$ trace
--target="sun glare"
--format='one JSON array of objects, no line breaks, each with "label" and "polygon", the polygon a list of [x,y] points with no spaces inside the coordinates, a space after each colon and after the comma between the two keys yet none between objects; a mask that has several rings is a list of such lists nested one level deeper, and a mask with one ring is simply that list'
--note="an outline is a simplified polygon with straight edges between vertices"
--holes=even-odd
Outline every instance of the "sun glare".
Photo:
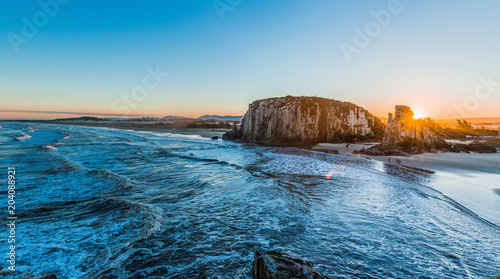
[{"label": "sun glare", "polygon": [[425,113],[424,113],[421,111],[414,111],[414,114],[413,119],[420,119],[426,117]]}]

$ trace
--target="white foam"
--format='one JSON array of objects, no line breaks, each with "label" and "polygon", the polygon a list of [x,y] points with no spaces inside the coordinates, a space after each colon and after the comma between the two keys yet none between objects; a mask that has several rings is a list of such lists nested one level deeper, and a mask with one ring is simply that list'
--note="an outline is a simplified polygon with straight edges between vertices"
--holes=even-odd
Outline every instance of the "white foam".
[{"label": "white foam", "polygon": [[19,137],[14,138],[17,140],[22,141],[23,141],[23,140],[32,138],[32,136],[24,134],[25,133],[20,133],[23,135]]},{"label": "white foam", "polygon": [[462,173],[458,174],[444,171],[442,172],[437,172],[437,178],[434,183],[431,183],[432,187],[436,189],[487,220],[500,226],[500,198],[493,190],[498,187],[499,174],[472,172],[466,174]]},{"label": "white foam", "polygon": [[49,145],[44,145],[43,148],[57,150],[57,148],[53,147],[55,146]]}]

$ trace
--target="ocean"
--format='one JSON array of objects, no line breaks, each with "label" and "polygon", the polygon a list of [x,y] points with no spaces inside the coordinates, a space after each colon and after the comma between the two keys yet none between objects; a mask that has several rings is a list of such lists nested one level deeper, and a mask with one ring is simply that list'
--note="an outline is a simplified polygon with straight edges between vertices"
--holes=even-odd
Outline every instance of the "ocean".
[{"label": "ocean", "polygon": [[294,148],[269,147],[174,134],[72,126],[0,122],[0,159],[2,207],[0,218],[8,223],[8,167],[15,167],[16,190],[15,197],[15,272],[9,271],[9,231],[6,225],[0,235],[2,262],[1,278],[38,278],[51,274],[66,278],[251,278],[254,247],[285,250],[311,260],[318,271],[336,278],[488,278],[500,273],[500,227],[432,187],[433,181],[444,181],[447,177],[434,178],[434,174],[361,158],[335,155]]}]

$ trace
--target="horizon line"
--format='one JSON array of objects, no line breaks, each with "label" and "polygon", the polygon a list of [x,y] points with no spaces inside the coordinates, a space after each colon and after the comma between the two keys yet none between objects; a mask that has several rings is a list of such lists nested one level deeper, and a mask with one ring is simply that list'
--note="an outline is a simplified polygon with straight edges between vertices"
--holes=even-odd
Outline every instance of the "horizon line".
[{"label": "horizon line", "polygon": [[[16,110],[0,109],[0,112],[24,113],[28,113],[51,114],[69,114],[73,115],[92,116],[106,116],[111,117],[109,116],[125,118],[134,117],[157,117],[155,116],[149,116],[142,114],[130,114],[124,115],[122,114],[104,113],[70,112],[64,111],[50,111],[28,110]],[[239,117],[245,115],[228,115],[208,114],[204,114],[199,116],[200,117],[208,115],[215,115],[223,117]],[[187,116],[179,115],[165,115],[162,117],[171,116],[191,118],[198,118],[196,117]],[[8,120],[7,118],[3,120]]]},{"label": "horizon line", "polygon": [[[96,116],[119,117],[123,118],[142,117],[159,117],[157,116],[150,116],[143,114],[128,114],[128,115],[108,113],[96,113],[78,112],[56,111],[50,111],[28,110],[16,110],[0,109],[0,112],[25,113],[51,114],[65,114],[87,116]],[[207,115],[215,115],[223,117],[229,116],[230,117],[238,117],[243,116],[246,114],[238,115],[227,115],[210,114],[206,114],[196,117],[187,116],[181,115],[166,115],[162,117],[171,116],[191,118],[198,118]],[[442,120],[463,119],[472,119],[495,118],[500,118],[500,116],[485,116],[483,117],[476,117],[454,118],[430,118],[437,120]],[[387,116],[375,116],[380,119],[387,118]],[[19,120],[17,119],[10,119],[0,118],[0,119],[5,120]]]}]

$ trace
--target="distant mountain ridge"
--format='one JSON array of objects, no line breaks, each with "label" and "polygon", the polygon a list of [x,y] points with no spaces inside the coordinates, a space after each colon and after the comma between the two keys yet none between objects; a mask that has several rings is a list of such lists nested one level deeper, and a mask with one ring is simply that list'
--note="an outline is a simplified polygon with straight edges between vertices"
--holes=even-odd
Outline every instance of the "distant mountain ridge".
[{"label": "distant mountain ridge", "polygon": [[197,120],[195,119],[204,120],[231,121],[242,121],[243,116],[232,116],[226,115],[228,116],[212,115],[204,115],[197,118],[181,116],[168,115],[161,118],[157,117],[146,117],[148,116],[142,117],[129,118],[121,117],[123,118],[117,117],[108,117],[104,118],[87,116],[71,118],[65,118],[53,119],[59,121],[149,121],[172,120],[190,120],[188,119]]},{"label": "distant mountain ridge", "polygon": [[160,119],[165,120],[172,120],[176,119],[174,120],[181,119],[193,119],[189,117],[179,116],[167,115],[169,116],[165,116]]}]

